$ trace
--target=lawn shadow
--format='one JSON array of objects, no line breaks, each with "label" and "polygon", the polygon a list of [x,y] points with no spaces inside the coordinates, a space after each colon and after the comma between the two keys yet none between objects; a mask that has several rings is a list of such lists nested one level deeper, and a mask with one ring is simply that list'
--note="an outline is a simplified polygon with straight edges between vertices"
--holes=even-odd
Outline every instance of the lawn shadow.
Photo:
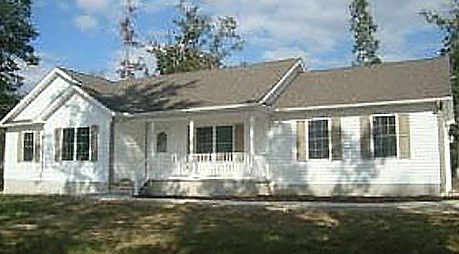
[{"label": "lawn shadow", "polygon": [[183,217],[183,227],[177,232],[176,239],[178,248],[186,253],[333,253],[451,253],[452,249],[446,249],[453,233],[457,240],[458,234],[454,226],[436,225],[428,218],[421,214],[404,213],[396,210],[358,210],[354,211],[321,209],[317,210],[291,210],[282,208],[278,209],[248,206],[243,209],[228,209],[228,207],[207,207],[198,206],[190,208]]},{"label": "lawn shadow", "polygon": [[274,203],[267,206],[255,205],[225,205],[216,203],[204,204],[187,203],[176,204],[141,201],[117,201],[105,202],[65,197],[22,197],[2,196],[0,200],[0,245],[2,254],[25,253],[188,253],[359,253],[459,253],[459,212],[446,206],[444,210],[431,210],[384,208],[327,208],[307,209],[291,205],[287,206]]}]

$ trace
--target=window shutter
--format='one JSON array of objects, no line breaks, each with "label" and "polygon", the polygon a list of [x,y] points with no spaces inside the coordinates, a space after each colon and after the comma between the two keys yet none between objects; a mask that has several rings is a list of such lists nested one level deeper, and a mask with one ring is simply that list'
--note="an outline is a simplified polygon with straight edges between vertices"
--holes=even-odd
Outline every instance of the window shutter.
[{"label": "window shutter", "polygon": [[410,157],[410,149],[411,151],[410,142],[410,121],[409,114],[407,113],[402,113],[398,114],[398,122],[399,144],[399,158],[402,159],[409,159]]},{"label": "window shutter", "polygon": [[40,131],[35,131],[34,134],[34,158],[35,162],[40,162],[41,152],[41,138]]},{"label": "window shutter", "polygon": [[22,162],[23,160],[23,132],[19,132],[18,134],[17,147],[17,160],[18,162]]},{"label": "window shutter", "polygon": [[243,123],[239,123],[235,125],[235,152],[244,152],[244,125]]},{"label": "window shutter", "polygon": [[97,125],[93,125],[90,130],[91,132],[91,141],[90,139],[91,145],[90,143],[91,151],[91,161],[97,161],[98,159],[98,139],[99,129]]},{"label": "window shutter", "polygon": [[55,128],[54,131],[54,145],[55,157],[55,161],[60,161],[61,159],[61,142],[62,128]]},{"label": "window shutter", "polygon": [[332,160],[342,160],[343,155],[342,154],[342,136],[341,121],[341,117],[332,117],[331,127],[332,151]]},{"label": "window shutter", "polygon": [[297,127],[296,134],[297,140],[296,138],[297,157],[297,161],[305,161],[306,159],[306,151],[305,132],[305,121],[297,121]]},{"label": "window shutter", "polygon": [[367,115],[362,115],[364,116],[360,116],[360,142],[361,154],[361,158],[365,160],[368,160],[372,158],[371,145],[371,134],[370,117]]}]

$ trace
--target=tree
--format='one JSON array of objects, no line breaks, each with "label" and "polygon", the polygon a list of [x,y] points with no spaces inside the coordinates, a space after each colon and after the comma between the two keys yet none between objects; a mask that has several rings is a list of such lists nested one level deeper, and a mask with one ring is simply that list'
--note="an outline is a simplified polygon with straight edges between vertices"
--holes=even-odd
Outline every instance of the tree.
[{"label": "tree", "polygon": [[[443,44],[440,50],[440,55],[449,55],[451,64],[451,77],[453,98],[455,119],[456,123],[450,127],[450,134],[453,138],[453,141],[451,145],[451,165],[453,169],[457,169],[458,168],[459,152],[459,81],[458,77],[459,73],[459,0],[453,0],[450,5],[450,9],[442,14],[437,11],[422,11],[421,13],[425,18],[428,23],[436,24],[443,34]],[[453,170],[453,174],[456,176],[457,172]]]},{"label": "tree", "polygon": [[120,21],[119,31],[122,41],[124,48],[124,58],[122,59],[116,72],[118,73],[121,79],[130,79],[135,78],[136,73],[141,73],[145,76],[149,76],[149,71],[148,67],[141,56],[136,59],[132,59],[135,57],[131,55],[134,50],[144,47],[144,45],[138,40],[138,36],[135,30],[134,24],[135,12],[137,8],[131,0],[125,0],[125,11],[124,15]]},{"label": "tree", "polygon": [[187,8],[184,1],[181,1],[178,6],[178,15],[174,22],[177,28],[172,42],[164,44],[156,42],[150,52],[154,54],[157,60],[157,70],[161,74],[167,74],[179,72],[184,72],[221,67],[224,59],[228,57],[234,52],[242,49],[243,40],[237,32],[238,25],[236,20],[232,16],[219,17],[215,19],[207,15],[200,12],[198,4]]},{"label": "tree", "polygon": [[17,89],[22,83],[23,79],[17,72],[22,64],[33,65],[37,65],[39,60],[34,54],[34,48],[30,45],[32,40],[36,38],[38,34],[31,24],[31,0],[1,0],[0,3],[0,106],[0,117],[2,117],[17,103],[18,97],[15,93]]},{"label": "tree", "polygon": [[382,62],[376,53],[379,48],[379,41],[373,36],[376,32],[378,27],[373,22],[373,18],[369,13],[367,9],[369,3],[365,0],[353,0],[349,6],[351,17],[350,21],[351,25],[350,30],[353,34],[355,40],[353,48],[353,52],[356,58],[354,63],[359,66],[365,66],[380,63]]}]

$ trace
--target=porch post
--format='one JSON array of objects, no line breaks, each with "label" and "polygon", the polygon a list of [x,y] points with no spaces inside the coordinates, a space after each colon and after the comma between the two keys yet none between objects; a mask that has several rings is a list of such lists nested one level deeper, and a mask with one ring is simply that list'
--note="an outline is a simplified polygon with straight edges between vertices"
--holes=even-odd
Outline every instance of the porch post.
[{"label": "porch post", "polygon": [[250,155],[254,156],[253,155],[255,154],[254,139],[254,132],[255,118],[256,117],[252,116],[250,118],[250,128],[249,132],[250,142],[250,148],[249,146]]},{"label": "porch post", "polygon": [[195,121],[191,120],[189,122],[189,153],[190,155],[194,153],[194,122]]},{"label": "porch post", "polygon": [[145,173],[144,171],[145,176],[145,180],[149,179],[148,178],[148,173],[149,149],[149,128],[150,124],[147,120],[145,123],[145,131],[144,148],[145,146],[144,155],[144,167]]},{"label": "porch post", "polygon": [[155,129],[155,125],[153,121],[151,122],[150,123],[150,129],[152,137],[150,143],[150,155],[154,156],[156,153],[156,140]]}]

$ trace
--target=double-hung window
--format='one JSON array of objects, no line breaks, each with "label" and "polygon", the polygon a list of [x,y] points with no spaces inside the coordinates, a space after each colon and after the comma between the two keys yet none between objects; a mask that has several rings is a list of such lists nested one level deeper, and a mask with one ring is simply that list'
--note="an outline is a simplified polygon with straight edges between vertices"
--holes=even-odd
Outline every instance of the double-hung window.
[{"label": "double-hung window", "polygon": [[304,120],[300,120],[296,122],[296,157],[297,161],[318,160],[342,160],[341,129],[341,118],[337,116],[332,117],[328,117]]},{"label": "double-hung window", "polygon": [[331,141],[329,119],[322,119],[320,120],[312,120],[308,121],[308,134],[307,138],[308,142],[308,159],[330,159],[330,141]]},{"label": "double-hung window", "polygon": [[89,160],[90,156],[90,128],[88,127],[84,127],[82,128],[77,128],[76,139],[76,144],[77,148],[76,153],[76,159],[78,160],[85,161]]},{"label": "double-hung window", "polygon": [[373,116],[372,125],[373,151],[375,158],[388,157],[397,157],[397,131],[396,119],[395,115],[382,115],[380,116]]},{"label": "double-hung window", "polygon": [[196,153],[228,153],[234,151],[233,140],[233,126],[215,126],[213,127],[200,127],[196,128]]},{"label": "double-hung window", "polygon": [[92,127],[62,128],[63,129],[58,128],[55,132],[56,138],[56,160],[69,161],[93,161],[97,160],[97,147],[98,129],[96,125]]},{"label": "double-hung window", "polygon": [[[23,135],[23,161],[27,161],[29,162],[34,160],[34,150],[35,146],[34,137],[34,133],[32,132],[25,132]],[[40,151],[35,151],[38,152]]]},{"label": "double-hung window", "polygon": [[74,160],[74,143],[75,129],[73,128],[64,128],[62,134],[62,160],[65,161],[70,161]]}]

